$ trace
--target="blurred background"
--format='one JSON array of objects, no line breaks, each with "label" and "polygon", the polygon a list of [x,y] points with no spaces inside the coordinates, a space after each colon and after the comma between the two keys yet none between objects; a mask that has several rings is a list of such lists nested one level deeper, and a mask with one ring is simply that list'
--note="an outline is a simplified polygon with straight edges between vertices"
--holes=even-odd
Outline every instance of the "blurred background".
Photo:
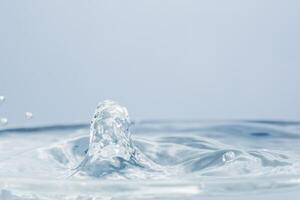
[{"label": "blurred background", "polygon": [[[0,5],[0,95],[6,96],[6,100],[0,107],[0,117],[7,117],[9,121],[8,126],[76,122],[88,122],[98,102],[107,99],[114,99],[127,107],[132,119],[276,119],[295,120],[300,119],[300,38],[300,1],[255,0],[247,1],[231,0],[227,1],[171,0],[118,0],[112,1],[90,0],[57,0],[45,1],[29,0],[25,1],[9,0],[1,0]],[[25,111],[34,113],[34,118],[29,121],[25,119]]]}]

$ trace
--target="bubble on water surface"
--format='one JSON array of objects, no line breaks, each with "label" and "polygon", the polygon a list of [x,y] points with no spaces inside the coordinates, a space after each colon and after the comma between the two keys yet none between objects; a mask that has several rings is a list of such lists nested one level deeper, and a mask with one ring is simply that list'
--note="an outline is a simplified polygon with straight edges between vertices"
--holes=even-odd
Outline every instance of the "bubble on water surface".
[{"label": "bubble on water surface", "polygon": [[222,157],[222,161],[224,162],[227,162],[232,161],[235,157],[235,153],[233,151],[229,151],[225,153],[224,153]]},{"label": "bubble on water surface", "polygon": [[8,119],[6,118],[0,118],[0,125],[4,126],[8,124]]}]

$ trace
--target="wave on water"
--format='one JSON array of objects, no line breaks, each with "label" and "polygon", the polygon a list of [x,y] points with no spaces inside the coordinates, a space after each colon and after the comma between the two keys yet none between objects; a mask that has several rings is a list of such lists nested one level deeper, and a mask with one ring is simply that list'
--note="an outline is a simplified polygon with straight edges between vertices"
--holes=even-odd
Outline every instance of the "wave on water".
[{"label": "wave on water", "polygon": [[[131,123],[126,108],[113,101],[105,101],[99,104],[91,122],[89,137],[85,135],[77,138],[65,141],[65,144],[58,147],[52,147],[46,150],[62,167],[67,162],[72,176],[84,178],[84,177],[113,178],[137,179],[150,178],[173,178],[177,176],[192,177],[212,176],[221,177],[258,176],[266,175],[293,174],[299,173],[298,163],[294,161],[296,156],[283,150],[269,150],[266,148],[255,149],[251,148],[244,148],[233,143],[223,143],[214,138],[205,137],[193,134],[185,136],[182,134],[168,135],[160,134],[146,138],[146,134],[142,135],[143,137],[132,139],[130,132],[130,127]],[[243,132],[242,126],[237,126],[233,127],[220,125],[212,127],[206,129],[214,132],[231,133],[231,139],[235,138]],[[252,130],[251,137],[267,137],[270,131],[269,130],[259,131],[249,127],[247,131]],[[272,131],[273,136],[279,135],[280,131]],[[291,133],[286,135],[291,137]],[[70,152],[66,154],[63,152]]]},{"label": "wave on water", "polygon": [[[119,179],[118,187],[123,188],[122,192],[140,189],[138,194],[142,195],[146,191],[155,188],[156,195],[163,191],[162,188],[175,187],[177,191],[197,193],[201,187],[201,194],[219,193],[249,191],[251,187],[260,188],[281,188],[299,186],[299,181],[291,182],[291,177],[300,177],[300,123],[294,122],[270,121],[149,121],[131,122],[126,108],[113,101],[104,101],[98,105],[90,124],[62,125],[6,129],[0,130],[0,180],[12,188],[22,188],[26,185],[44,184],[40,181],[46,181],[45,186],[51,191],[51,180],[56,184],[65,181],[77,188],[76,184],[83,183],[87,185],[100,184],[92,181],[105,181],[102,188],[106,188],[112,183],[108,181]],[[178,190],[186,187],[195,189]],[[97,193],[100,189],[91,191]],[[125,191],[126,186],[131,187]],[[26,180],[31,180],[30,184]],[[120,194],[120,190],[115,192]]]}]

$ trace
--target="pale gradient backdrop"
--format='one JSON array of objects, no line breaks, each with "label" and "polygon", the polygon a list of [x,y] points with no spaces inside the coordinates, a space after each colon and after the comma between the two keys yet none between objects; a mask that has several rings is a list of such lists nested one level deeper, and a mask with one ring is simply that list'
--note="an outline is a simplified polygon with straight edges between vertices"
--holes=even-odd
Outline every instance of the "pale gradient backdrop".
[{"label": "pale gradient backdrop", "polygon": [[[45,1],[31,0],[0,0],[0,95],[5,95],[8,99],[0,108],[0,116],[9,117],[9,126],[88,121],[98,101],[105,99],[114,99],[127,106],[133,119],[294,119],[300,119],[300,1],[294,0],[281,1],[273,0],[230,1],[168,0],[120,0],[112,1],[90,0],[49,0]],[[26,122],[24,114],[27,111],[33,111],[34,119]]]}]

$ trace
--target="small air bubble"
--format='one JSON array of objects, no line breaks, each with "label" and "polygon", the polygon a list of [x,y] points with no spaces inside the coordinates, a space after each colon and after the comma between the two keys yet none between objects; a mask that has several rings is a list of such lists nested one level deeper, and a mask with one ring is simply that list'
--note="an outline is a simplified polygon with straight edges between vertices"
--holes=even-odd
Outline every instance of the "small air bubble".
[{"label": "small air bubble", "polygon": [[25,115],[26,119],[29,120],[33,118],[33,114],[30,112],[26,112]]},{"label": "small air bubble", "polygon": [[235,153],[233,151],[229,151],[225,153],[224,153],[222,157],[223,162],[227,162],[232,161],[235,157]]},{"label": "small air bubble", "polygon": [[8,119],[6,118],[0,118],[0,125],[3,126],[7,125],[8,121]]}]

